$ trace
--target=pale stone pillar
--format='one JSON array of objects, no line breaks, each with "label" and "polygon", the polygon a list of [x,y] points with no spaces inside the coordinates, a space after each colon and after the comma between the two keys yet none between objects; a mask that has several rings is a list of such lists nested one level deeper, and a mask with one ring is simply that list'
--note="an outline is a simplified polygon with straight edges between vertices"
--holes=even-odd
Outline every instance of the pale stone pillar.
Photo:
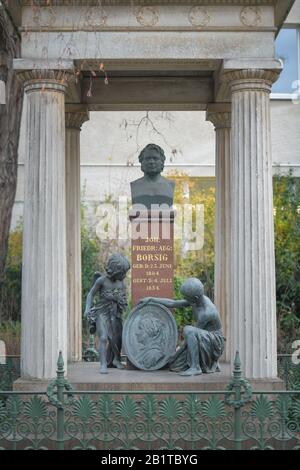
[{"label": "pale stone pillar", "polygon": [[277,375],[276,307],[274,241],[272,171],[269,96],[272,84],[276,79],[279,73],[271,70],[247,69],[226,72],[223,77],[229,85],[232,95],[232,142],[231,177],[232,198],[231,203],[231,306],[232,310],[231,329],[231,357],[233,361],[236,349],[240,352],[241,359],[246,378],[271,378]]},{"label": "pale stone pillar", "polygon": [[69,362],[76,362],[82,360],[82,322],[81,281],[81,245],[80,214],[80,198],[81,194],[80,187],[80,132],[82,124],[89,119],[87,110],[68,107],[66,111],[66,207],[66,222],[67,244],[67,265],[68,331],[68,358]]},{"label": "pale stone pillar", "polygon": [[20,76],[25,82],[25,91],[27,95],[27,122],[25,160],[25,176],[23,248],[22,297],[21,373],[23,377],[45,379],[53,378],[56,374],[56,365],[59,351],[62,351],[63,357],[67,358],[67,293],[65,185],[65,94],[66,87],[64,71],[34,70],[23,72]]},{"label": "pale stone pillar", "polygon": [[230,162],[231,112],[231,105],[227,103],[216,103],[208,106],[206,118],[214,124],[216,136],[215,176],[216,194],[215,217],[215,265],[214,282],[215,304],[221,316],[223,331],[226,339],[224,352],[222,358],[226,361],[230,361],[231,356],[230,337],[230,318],[231,314],[230,303],[230,265],[231,257],[230,252],[231,206]]}]

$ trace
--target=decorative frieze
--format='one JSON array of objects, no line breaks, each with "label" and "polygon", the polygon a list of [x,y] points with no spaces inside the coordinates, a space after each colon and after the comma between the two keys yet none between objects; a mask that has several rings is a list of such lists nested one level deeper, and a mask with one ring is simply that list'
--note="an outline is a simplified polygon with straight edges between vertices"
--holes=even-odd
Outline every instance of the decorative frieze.
[{"label": "decorative frieze", "polygon": [[145,6],[143,7],[142,7],[138,10],[136,15],[136,19],[139,24],[143,26],[152,27],[156,25],[159,22],[160,14],[158,7],[152,6]]},{"label": "decorative frieze", "polygon": [[208,13],[207,9],[204,8],[200,6],[193,6],[189,12],[188,18],[190,23],[194,26],[197,27],[203,27],[208,25],[210,21],[210,17]]},{"label": "decorative frieze", "polygon": [[218,5],[208,2],[202,5],[186,3],[173,5],[159,4],[144,5],[108,4],[103,4],[95,6],[90,5],[85,7],[72,5],[68,6],[63,5],[57,6],[53,5],[46,7],[23,7],[22,30],[28,33],[32,31],[38,32],[42,30],[56,31],[105,30],[121,30],[132,31],[142,29],[164,30],[175,29],[195,30],[200,29],[221,29],[228,30],[232,29],[249,30],[274,27],[274,15],[273,8],[267,5],[259,7],[254,5],[243,6],[240,2],[235,4]]},{"label": "decorative frieze", "polygon": [[260,8],[252,6],[248,6],[241,9],[240,18],[243,25],[253,27],[258,26],[261,24],[262,20],[262,16]]}]

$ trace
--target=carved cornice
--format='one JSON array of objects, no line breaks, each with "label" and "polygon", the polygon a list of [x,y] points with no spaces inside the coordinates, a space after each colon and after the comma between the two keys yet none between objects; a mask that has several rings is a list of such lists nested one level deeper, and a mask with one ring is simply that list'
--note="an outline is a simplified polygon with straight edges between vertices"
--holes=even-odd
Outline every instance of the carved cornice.
[{"label": "carved cornice", "polygon": [[224,72],[220,81],[228,85],[232,93],[241,91],[252,90],[270,92],[273,84],[278,78],[281,70],[254,69],[243,69],[239,70],[235,70],[229,71]]}]

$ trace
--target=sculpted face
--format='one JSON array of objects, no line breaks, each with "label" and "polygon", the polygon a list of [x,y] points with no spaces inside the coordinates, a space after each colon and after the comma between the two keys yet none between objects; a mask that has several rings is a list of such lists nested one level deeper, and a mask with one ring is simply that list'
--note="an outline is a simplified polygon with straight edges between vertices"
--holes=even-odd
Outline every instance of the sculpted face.
[{"label": "sculpted face", "polygon": [[140,324],[138,327],[138,331],[136,333],[136,338],[138,342],[139,343],[145,345],[147,340],[147,335],[145,330]]},{"label": "sculpted face", "polygon": [[162,169],[162,163],[160,155],[157,151],[153,150],[147,150],[144,155],[142,160],[141,167],[142,171],[146,174],[151,175],[155,175],[161,173]]}]

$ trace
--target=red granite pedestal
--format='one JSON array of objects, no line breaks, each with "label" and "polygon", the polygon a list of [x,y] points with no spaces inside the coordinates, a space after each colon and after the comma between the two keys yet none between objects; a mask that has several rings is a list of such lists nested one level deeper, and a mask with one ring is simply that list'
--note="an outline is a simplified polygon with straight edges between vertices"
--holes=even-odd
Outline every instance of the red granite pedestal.
[{"label": "red granite pedestal", "polygon": [[131,247],[132,251],[131,260],[131,294],[133,307],[141,299],[145,297],[162,297],[173,298],[174,260],[174,210],[163,210],[161,211],[131,211],[129,216],[131,223],[131,236],[132,240]]}]

